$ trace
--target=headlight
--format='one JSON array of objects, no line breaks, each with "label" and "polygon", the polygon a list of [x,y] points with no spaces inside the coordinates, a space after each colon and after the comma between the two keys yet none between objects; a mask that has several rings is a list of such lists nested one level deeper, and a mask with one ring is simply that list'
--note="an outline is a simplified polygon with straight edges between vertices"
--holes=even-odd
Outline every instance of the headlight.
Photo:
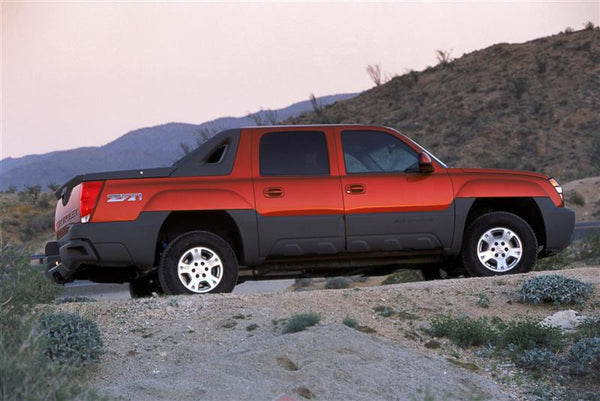
[{"label": "headlight", "polygon": [[561,186],[554,178],[550,178],[549,181],[551,184],[555,189],[556,190],[560,197],[564,202],[563,194],[563,190]]}]

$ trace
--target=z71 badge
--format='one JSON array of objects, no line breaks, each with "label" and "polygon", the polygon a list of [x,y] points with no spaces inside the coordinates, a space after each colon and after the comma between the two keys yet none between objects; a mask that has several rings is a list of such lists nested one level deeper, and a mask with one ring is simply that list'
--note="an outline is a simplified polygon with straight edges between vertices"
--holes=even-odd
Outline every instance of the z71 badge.
[{"label": "z71 badge", "polygon": [[129,201],[127,202],[141,201],[142,199],[142,193],[127,193],[125,194],[109,194],[107,195],[108,201],[107,200],[108,203],[115,202],[120,202]]}]

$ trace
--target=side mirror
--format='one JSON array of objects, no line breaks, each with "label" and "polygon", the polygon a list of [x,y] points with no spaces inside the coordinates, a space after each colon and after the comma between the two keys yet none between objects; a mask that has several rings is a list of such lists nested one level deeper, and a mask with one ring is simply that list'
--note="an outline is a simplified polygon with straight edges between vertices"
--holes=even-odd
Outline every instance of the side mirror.
[{"label": "side mirror", "polygon": [[419,171],[422,173],[432,173],[434,170],[431,157],[426,153],[420,153],[418,157],[419,157]]}]

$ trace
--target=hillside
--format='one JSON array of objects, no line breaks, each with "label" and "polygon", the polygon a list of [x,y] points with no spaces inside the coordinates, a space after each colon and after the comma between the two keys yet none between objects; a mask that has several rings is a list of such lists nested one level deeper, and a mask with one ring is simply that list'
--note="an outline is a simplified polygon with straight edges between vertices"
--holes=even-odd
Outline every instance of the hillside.
[{"label": "hillside", "polygon": [[600,174],[600,30],[597,28],[542,38],[521,44],[499,44],[467,54],[449,63],[442,63],[421,72],[412,72],[399,76],[352,99],[325,108],[319,113],[312,112],[289,120],[286,123],[355,123],[380,124],[397,128],[423,145],[450,165],[457,167],[481,167],[512,168],[540,171],[565,181]]},{"label": "hillside", "polygon": [[[24,186],[41,185],[43,190],[49,182],[61,184],[76,175],[91,172],[169,166],[182,156],[182,142],[194,147],[199,132],[215,133],[223,129],[255,125],[255,121],[247,116],[243,117],[226,117],[199,124],[171,123],[134,130],[103,146],[79,148],[65,151],[59,151],[38,155],[30,155],[19,158],[7,158],[0,161],[0,190],[5,190],[14,185],[18,190]],[[296,116],[312,108],[311,102],[307,100],[278,110],[274,110],[275,114],[270,116],[262,115],[262,119],[266,121],[270,118],[280,121]],[[319,103],[330,105],[335,102],[353,97],[356,94],[341,94],[318,98]]]}]

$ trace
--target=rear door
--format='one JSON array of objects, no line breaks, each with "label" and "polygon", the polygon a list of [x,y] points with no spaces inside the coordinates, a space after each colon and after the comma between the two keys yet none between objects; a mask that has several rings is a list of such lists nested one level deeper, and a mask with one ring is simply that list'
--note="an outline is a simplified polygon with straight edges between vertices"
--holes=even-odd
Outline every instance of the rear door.
[{"label": "rear door", "polygon": [[418,171],[418,154],[420,149],[393,131],[366,129],[344,129],[339,127],[335,129],[340,151],[338,156],[345,209],[347,237],[347,251],[354,252],[428,250],[449,247],[451,243],[454,223],[453,195],[451,182],[445,168],[437,165],[434,172],[425,174]]},{"label": "rear door", "polygon": [[254,129],[252,141],[254,191],[257,212],[260,256],[265,257],[322,255],[343,252],[345,248],[343,217],[343,203],[332,128],[312,128],[298,129],[276,128]]}]

